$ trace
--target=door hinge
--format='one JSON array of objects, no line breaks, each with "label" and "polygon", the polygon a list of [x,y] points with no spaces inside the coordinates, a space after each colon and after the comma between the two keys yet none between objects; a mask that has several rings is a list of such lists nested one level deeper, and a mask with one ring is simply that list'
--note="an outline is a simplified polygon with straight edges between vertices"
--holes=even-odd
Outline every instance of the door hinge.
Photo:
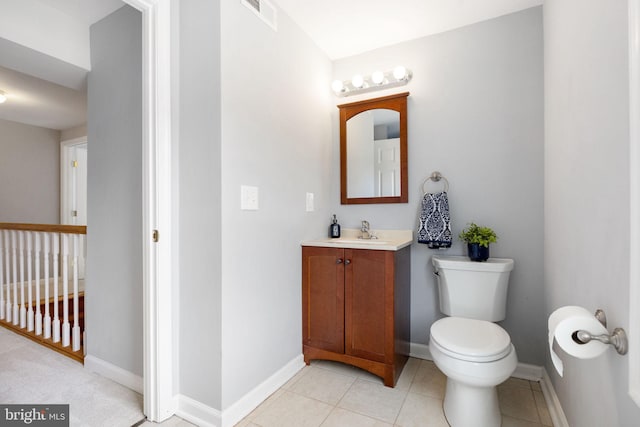
[{"label": "door hinge", "polygon": [[78,211],[76,210],[72,210],[71,212],[71,216],[73,217],[77,217],[78,215]]},{"label": "door hinge", "polygon": [[157,230],[153,230],[152,234],[152,238],[154,242],[158,242],[159,240],[159,231]]},{"label": "door hinge", "polygon": [[72,162],[72,166],[73,168],[77,168],[78,164],[77,160],[73,160]]}]

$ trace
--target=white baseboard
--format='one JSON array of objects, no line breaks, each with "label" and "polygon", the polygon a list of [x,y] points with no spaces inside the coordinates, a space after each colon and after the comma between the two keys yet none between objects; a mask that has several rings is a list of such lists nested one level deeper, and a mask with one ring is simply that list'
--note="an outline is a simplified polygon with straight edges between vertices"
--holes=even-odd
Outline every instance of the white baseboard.
[{"label": "white baseboard", "polygon": [[412,357],[427,360],[432,360],[431,354],[428,345],[416,343],[410,343],[410,352],[409,356]]},{"label": "white baseboard", "polygon": [[[202,427],[231,427],[240,421],[289,380],[304,366],[303,356],[299,355],[262,383],[246,394],[239,400],[222,412],[183,395],[178,395],[178,408],[176,415],[190,422]],[[555,427],[569,427],[548,375],[543,367],[523,363],[519,363],[513,377],[535,381],[540,381],[542,390],[549,407],[550,415]],[[410,343],[410,356],[421,359],[432,360],[428,345],[415,343]]]},{"label": "white baseboard", "polygon": [[516,369],[512,375],[513,377],[533,381],[541,381],[543,377],[543,367],[519,362],[517,365]]},{"label": "white baseboard", "polygon": [[218,427],[222,426],[222,419],[221,412],[189,397],[182,395],[178,395],[178,409],[175,411],[177,416],[189,422],[201,427]]},{"label": "white baseboard", "polygon": [[547,371],[542,367],[542,379],[540,383],[544,397],[548,407],[551,419],[554,427],[569,427],[569,424],[563,411],[559,400]]},{"label": "white baseboard", "polygon": [[230,427],[236,424],[240,421],[289,380],[304,366],[303,356],[299,355],[262,383],[246,394],[239,400],[222,412],[184,395],[178,395],[178,407],[176,415],[188,421],[201,427]]},{"label": "white baseboard", "polygon": [[132,373],[92,355],[87,355],[84,359],[84,368],[89,370],[114,381],[143,395],[143,379],[142,377]]},{"label": "white baseboard", "polygon": [[222,427],[231,427],[240,421],[283,385],[305,366],[302,354],[292,360],[279,370],[241,398],[228,408],[222,412]]}]

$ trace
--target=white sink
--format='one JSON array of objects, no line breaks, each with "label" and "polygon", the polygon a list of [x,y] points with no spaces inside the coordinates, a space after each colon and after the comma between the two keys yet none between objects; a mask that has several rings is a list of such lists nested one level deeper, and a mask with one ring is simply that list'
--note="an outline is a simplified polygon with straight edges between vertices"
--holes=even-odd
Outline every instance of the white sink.
[{"label": "white sink", "polygon": [[343,228],[341,238],[329,238],[327,237],[300,242],[302,246],[308,246],[338,248],[350,249],[349,248],[365,250],[397,251],[412,244],[413,238],[413,230],[375,230],[376,239],[361,239],[361,229],[353,229]]},{"label": "white sink", "polygon": [[345,239],[337,238],[339,239],[334,239],[326,241],[329,243],[342,244],[372,244],[376,245],[377,244],[382,245],[389,244],[389,242],[376,239]]}]

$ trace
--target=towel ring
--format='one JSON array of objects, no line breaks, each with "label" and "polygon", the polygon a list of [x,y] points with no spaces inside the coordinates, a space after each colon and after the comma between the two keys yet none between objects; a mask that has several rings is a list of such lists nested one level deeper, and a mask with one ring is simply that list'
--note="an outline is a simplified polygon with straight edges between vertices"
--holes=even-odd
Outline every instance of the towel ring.
[{"label": "towel ring", "polygon": [[449,186],[448,180],[439,172],[438,171],[434,171],[423,183],[422,187],[423,191],[423,195],[427,193],[425,186],[428,182],[429,181],[438,182],[442,180],[444,181],[444,192],[448,192]]}]

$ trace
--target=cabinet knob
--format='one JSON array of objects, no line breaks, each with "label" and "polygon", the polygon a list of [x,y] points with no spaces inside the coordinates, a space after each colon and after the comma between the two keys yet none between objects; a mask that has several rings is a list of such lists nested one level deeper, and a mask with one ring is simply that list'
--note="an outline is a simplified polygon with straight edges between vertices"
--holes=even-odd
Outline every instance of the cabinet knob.
[{"label": "cabinet knob", "polygon": [[336,260],[336,264],[341,264],[343,261],[343,259],[339,258]]},{"label": "cabinet knob", "polygon": [[349,265],[351,262],[352,261],[348,259],[344,261],[345,263],[345,265]]}]

